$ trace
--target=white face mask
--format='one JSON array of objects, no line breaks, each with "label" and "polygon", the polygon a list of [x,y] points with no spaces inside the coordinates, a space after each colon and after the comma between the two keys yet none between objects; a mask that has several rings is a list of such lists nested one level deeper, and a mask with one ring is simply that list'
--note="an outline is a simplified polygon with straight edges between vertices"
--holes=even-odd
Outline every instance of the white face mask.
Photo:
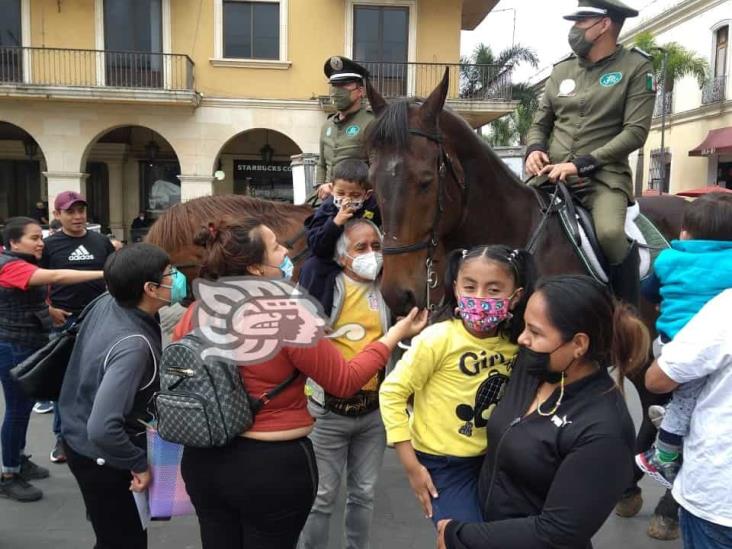
[{"label": "white face mask", "polygon": [[353,272],[363,279],[370,280],[375,280],[381,270],[383,263],[383,255],[379,252],[371,252],[354,257],[347,256],[352,259],[352,267]]},{"label": "white face mask", "polygon": [[[355,210],[359,210],[363,206],[364,200],[362,199],[350,199],[350,206]],[[334,196],[333,199],[334,206],[339,209],[341,209],[344,203],[349,198],[343,197]]]}]

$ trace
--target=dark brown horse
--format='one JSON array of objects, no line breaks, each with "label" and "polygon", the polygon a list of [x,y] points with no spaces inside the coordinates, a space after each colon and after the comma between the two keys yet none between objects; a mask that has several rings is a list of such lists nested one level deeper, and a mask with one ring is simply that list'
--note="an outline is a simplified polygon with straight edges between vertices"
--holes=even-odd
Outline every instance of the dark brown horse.
[{"label": "dark brown horse", "polygon": [[149,230],[146,241],[159,246],[167,251],[173,264],[179,266],[190,282],[198,276],[203,249],[193,243],[195,235],[210,223],[218,223],[229,220],[242,220],[254,216],[274,231],[279,241],[289,249],[289,254],[296,266],[295,280],[299,271],[299,260],[307,250],[307,242],[303,229],[304,220],[313,212],[311,206],[290,204],[253,198],[240,195],[216,195],[195,199],[175,205],[162,214]]},{"label": "dark brown horse", "polygon": [[[520,181],[463,119],[443,108],[448,88],[448,72],[440,84],[425,101],[401,100],[388,104],[371,85],[366,86],[370,103],[378,117],[369,132],[370,179],[376,191],[385,233],[382,293],[394,314],[403,314],[415,305],[422,306],[439,301],[442,293],[441,278],[445,254],[453,249],[497,243],[525,249],[543,216],[534,191]],[[566,237],[557,218],[550,217],[536,242],[535,256],[541,275],[584,272],[583,266]],[[684,200],[677,197],[657,197],[641,201],[641,210],[669,239],[678,237]],[[645,410],[659,399],[646,392],[642,372],[633,379]],[[640,449],[648,449],[655,431],[646,417],[638,441]],[[665,524],[676,517],[664,499],[657,509],[655,521]],[[629,493],[626,506],[637,513],[641,499],[635,486]],[[653,330],[656,309],[648,309],[647,325]]]}]

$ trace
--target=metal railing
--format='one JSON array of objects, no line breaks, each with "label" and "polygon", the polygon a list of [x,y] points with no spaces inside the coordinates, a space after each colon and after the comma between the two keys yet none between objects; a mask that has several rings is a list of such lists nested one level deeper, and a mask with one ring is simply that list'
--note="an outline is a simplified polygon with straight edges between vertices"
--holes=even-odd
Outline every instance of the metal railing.
[{"label": "metal railing", "polygon": [[702,90],[702,104],[706,105],[711,103],[724,101],[726,98],[727,75],[711,78],[705,85]]},{"label": "metal railing", "polygon": [[664,113],[662,109],[665,109],[665,113],[668,117],[668,115],[672,114],[673,96],[673,92],[669,91],[665,93],[665,101],[664,98],[664,93],[659,90],[656,95],[655,102],[653,117],[661,117]]},{"label": "metal railing", "polygon": [[506,101],[511,100],[511,88],[510,67],[484,64],[464,64],[375,62],[359,61],[359,63],[369,70],[372,83],[384,97],[414,96],[427,97],[441,80],[447,67],[450,72],[450,86],[447,98],[475,101],[486,101],[495,100]]},{"label": "metal railing", "polygon": [[4,47],[0,48],[0,84],[18,84],[44,86],[160,89],[174,91],[193,91],[193,75],[194,63],[187,55],[143,52],[27,47]]}]

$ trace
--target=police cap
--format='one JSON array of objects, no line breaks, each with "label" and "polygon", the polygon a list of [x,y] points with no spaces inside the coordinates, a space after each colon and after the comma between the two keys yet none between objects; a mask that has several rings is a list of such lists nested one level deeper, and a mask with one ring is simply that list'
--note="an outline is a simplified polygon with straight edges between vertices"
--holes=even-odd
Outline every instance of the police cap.
[{"label": "police cap", "polygon": [[619,0],[579,0],[577,9],[571,13],[564,16],[564,18],[571,21],[575,21],[587,18],[600,17],[609,17],[615,20],[622,20],[626,18],[635,17],[640,13],[638,11],[626,5]]},{"label": "police cap", "polygon": [[362,66],[348,58],[341,56],[333,56],[326,60],[324,67],[324,72],[330,83],[343,83],[355,81],[361,82],[370,75],[368,70]]}]

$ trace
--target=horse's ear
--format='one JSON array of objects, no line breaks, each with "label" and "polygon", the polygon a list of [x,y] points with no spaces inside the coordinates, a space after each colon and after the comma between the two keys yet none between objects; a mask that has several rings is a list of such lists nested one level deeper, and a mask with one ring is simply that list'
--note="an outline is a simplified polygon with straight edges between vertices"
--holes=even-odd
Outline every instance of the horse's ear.
[{"label": "horse's ear", "polygon": [[428,129],[436,129],[438,117],[442,110],[446,99],[449,86],[449,67],[446,67],[444,75],[440,83],[432,92],[419,109],[420,118]]},{"label": "horse's ear", "polygon": [[372,110],[377,117],[387,108],[387,103],[383,96],[374,88],[369,77],[366,80],[366,89],[367,97],[371,106]]}]

